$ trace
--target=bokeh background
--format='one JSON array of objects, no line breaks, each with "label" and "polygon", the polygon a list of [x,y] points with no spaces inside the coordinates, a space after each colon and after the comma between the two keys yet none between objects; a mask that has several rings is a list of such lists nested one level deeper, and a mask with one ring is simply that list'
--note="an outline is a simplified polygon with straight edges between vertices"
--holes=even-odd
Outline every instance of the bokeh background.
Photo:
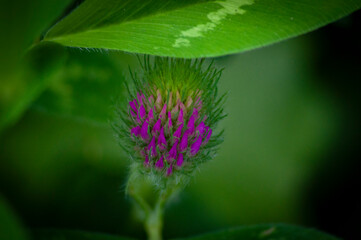
[{"label": "bokeh background", "polygon": [[[361,11],[315,32],[270,46],[240,54],[215,58],[215,65],[226,68],[219,85],[221,92],[229,92],[226,110],[229,116],[222,122],[221,127],[225,128],[225,140],[217,157],[202,167],[185,191],[169,204],[166,211],[164,231],[165,237],[184,237],[228,227],[250,224],[283,222],[317,228],[345,239],[361,239],[360,174],[361,137],[360,124],[361,36]],[[121,93],[121,83],[128,74],[128,65],[137,68],[136,56],[120,52],[102,52],[67,49],[69,57],[64,68],[55,75],[60,81],[54,81],[40,96],[17,122],[5,130],[0,137],[0,194],[27,229],[50,228],[74,229],[109,233],[131,237],[146,238],[143,228],[137,221],[130,200],[125,197],[124,188],[129,160],[118,146],[108,122],[111,118],[112,103]],[[46,61],[47,52],[43,52],[35,61]],[[96,97],[100,92],[104,98],[100,99]]]}]

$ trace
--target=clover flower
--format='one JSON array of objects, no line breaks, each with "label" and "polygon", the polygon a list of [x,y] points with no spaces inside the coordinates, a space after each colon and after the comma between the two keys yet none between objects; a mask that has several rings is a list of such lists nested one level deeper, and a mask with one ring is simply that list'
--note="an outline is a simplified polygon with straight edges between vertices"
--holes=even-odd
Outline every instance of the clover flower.
[{"label": "clover flower", "polygon": [[218,70],[211,64],[205,69],[203,60],[190,60],[155,57],[151,65],[149,57],[145,57],[143,61],[140,61],[143,71],[140,77],[135,74],[131,74],[133,80],[132,89],[128,87],[129,100],[127,104],[121,103],[118,107],[118,114],[119,118],[114,125],[121,145],[132,158],[133,162],[142,173],[152,176],[159,180],[165,180],[175,176],[189,176],[202,163],[212,159],[216,152],[217,147],[222,140],[222,132],[215,135],[214,131],[219,120],[225,117],[222,107],[224,96],[217,98],[217,83],[223,70]]}]

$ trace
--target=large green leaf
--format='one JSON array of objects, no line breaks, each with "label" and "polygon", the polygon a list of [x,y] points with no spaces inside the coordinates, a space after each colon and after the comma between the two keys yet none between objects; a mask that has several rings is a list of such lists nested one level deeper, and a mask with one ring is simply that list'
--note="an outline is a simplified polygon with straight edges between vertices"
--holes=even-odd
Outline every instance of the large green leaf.
[{"label": "large green leaf", "polygon": [[27,239],[27,237],[25,231],[22,227],[18,219],[14,214],[13,212],[3,198],[0,195],[0,239],[9,240],[23,240]]},{"label": "large green leaf", "polygon": [[244,51],[275,42],[310,31],[336,20],[356,10],[361,7],[361,0],[355,0],[240,0],[211,1],[201,0],[190,0],[184,1],[160,0],[87,0],[67,17],[52,28],[47,34],[45,40],[54,41],[71,47],[115,49],[132,52],[166,56],[185,57],[203,57],[216,56]]},{"label": "large green leaf", "polygon": [[200,236],[187,238],[187,240],[261,240],[283,240],[287,239],[292,240],[337,240],[338,238],[332,236],[313,229],[304,228],[296,226],[281,224],[265,224],[263,225],[245,226],[217,232],[205,234]]}]

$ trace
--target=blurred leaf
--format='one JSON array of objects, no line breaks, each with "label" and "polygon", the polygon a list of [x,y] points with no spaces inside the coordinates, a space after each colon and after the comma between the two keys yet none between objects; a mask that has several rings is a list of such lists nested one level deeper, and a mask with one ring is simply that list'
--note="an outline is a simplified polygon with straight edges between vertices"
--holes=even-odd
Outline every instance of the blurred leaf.
[{"label": "blurred leaf", "polygon": [[0,132],[8,125],[16,121],[27,108],[33,100],[37,98],[40,94],[50,83],[58,79],[61,68],[65,61],[66,53],[61,45],[47,42],[49,43],[42,43],[33,48],[24,58],[17,72],[3,82],[1,86],[0,105]]},{"label": "blurred leaf", "polygon": [[27,239],[25,232],[22,227],[17,218],[6,203],[5,202],[1,196],[0,197],[0,239],[9,240],[23,240]]},{"label": "blurred leaf", "polygon": [[46,0],[21,0],[17,1],[9,0],[1,1],[0,17],[1,15],[0,28],[1,34],[2,36],[0,40],[1,51],[0,60],[0,73],[3,75],[1,80],[4,80],[4,75],[10,74],[15,69],[25,50],[34,43],[37,38],[40,39],[40,35],[58,18],[70,1],[71,0],[54,0],[50,1]]},{"label": "blurred leaf", "polygon": [[222,239],[229,240],[256,240],[260,239],[265,240],[282,240],[286,239],[299,240],[337,240],[338,238],[332,236],[313,229],[309,229],[296,226],[281,224],[265,224],[263,225],[245,226],[217,232],[213,233],[210,233],[195,237],[185,238],[188,240],[218,240]]},{"label": "blurred leaf", "polygon": [[80,231],[60,230],[39,230],[34,233],[34,240],[56,240],[60,239],[65,240],[129,240],[132,238],[127,238],[118,236],[114,236],[105,234],[97,233],[84,232]]},{"label": "blurred leaf", "polygon": [[[58,18],[70,1],[71,0],[55,0],[51,1],[45,0],[22,0],[20,1],[6,0],[1,3],[0,14],[1,18],[0,25],[0,29],[2,36],[0,40],[1,51],[0,58],[0,71],[1,77],[0,82],[1,86],[0,91],[0,134],[5,126],[15,121],[40,92],[45,88],[56,65],[62,60],[60,54],[60,48],[50,49],[49,44],[45,45],[49,50],[48,60],[42,59],[40,63],[32,63],[29,61],[36,61],[38,53],[42,47],[37,47],[31,51],[27,60],[22,60],[25,50],[29,48],[37,39],[40,40],[41,34]],[[44,64],[36,69],[31,69],[31,64]]]},{"label": "blurred leaf", "polygon": [[88,120],[97,123],[108,123],[112,112],[112,104],[115,99],[121,97],[122,85],[125,77],[122,75],[123,65],[131,61],[130,56],[129,60],[126,55],[115,53],[106,53],[86,52],[75,49],[69,49],[69,57],[62,71],[61,76],[62,81],[53,82],[49,87],[34,104],[34,108],[49,113],[66,116],[83,120]]},{"label": "blurred leaf", "polygon": [[275,42],[310,31],[336,20],[356,10],[361,7],[361,0],[300,0],[296,1],[282,0],[257,1],[253,0],[231,0],[219,1],[189,0],[185,1],[131,0],[120,1],[112,0],[87,0],[63,20],[53,27],[47,34],[45,40],[54,41],[71,47],[96,48],[115,49],[132,52],[166,56],[185,57],[203,57],[216,56],[244,51]]},{"label": "blurred leaf", "polygon": [[[337,238],[325,233],[313,229],[309,229],[296,226],[281,224],[266,224],[262,225],[246,226],[219,231],[214,233],[210,233],[195,237],[185,238],[183,239],[192,240],[218,240],[222,239],[233,240],[254,240],[258,239],[281,240],[285,239],[300,240],[337,240]],[[35,232],[34,237],[35,240],[47,240],[58,239],[71,240],[75,239],[80,240],[123,240],[128,238],[95,233],[74,231],[48,230],[43,230]]]}]

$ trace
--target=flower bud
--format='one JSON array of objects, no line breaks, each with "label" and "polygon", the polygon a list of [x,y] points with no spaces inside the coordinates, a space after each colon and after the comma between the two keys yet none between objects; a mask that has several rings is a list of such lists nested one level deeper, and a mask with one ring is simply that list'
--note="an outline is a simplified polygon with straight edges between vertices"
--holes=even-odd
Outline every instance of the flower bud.
[{"label": "flower bud", "polygon": [[211,159],[215,155],[217,147],[222,140],[221,133],[214,135],[212,133],[220,119],[224,118],[222,106],[224,97],[218,98],[217,93],[217,83],[222,73],[212,65],[204,69],[202,60],[185,60],[155,57],[152,65],[147,57],[143,63],[143,78],[134,78],[134,89],[129,91],[130,98],[128,104],[120,106],[119,119],[114,125],[120,139],[122,147],[127,151],[133,161],[139,165],[139,169],[145,174],[163,179],[168,179],[174,176],[189,176],[198,165]]}]

